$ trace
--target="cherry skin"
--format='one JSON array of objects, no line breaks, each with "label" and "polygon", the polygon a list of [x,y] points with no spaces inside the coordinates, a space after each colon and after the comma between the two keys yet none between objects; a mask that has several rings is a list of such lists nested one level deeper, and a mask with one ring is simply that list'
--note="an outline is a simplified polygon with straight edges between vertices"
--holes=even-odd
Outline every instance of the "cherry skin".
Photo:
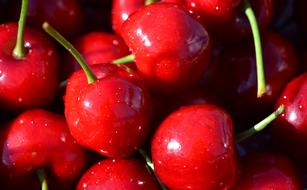
[{"label": "cherry skin", "polygon": [[258,153],[256,154],[252,154],[243,159],[243,171],[242,176],[237,185],[232,189],[237,190],[266,190],[270,189],[287,190],[291,189],[292,190],[298,190],[302,189],[300,180],[298,174],[294,165],[288,158],[282,155],[271,153]]},{"label": "cherry skin", "polygon": [[[236,44],[236,48],[232,46],[224,51],[221,56],[221,60],[216,67],[215,73],[212,78],[212,86],[224,87],[223,88],[213,89],[219,92],[220,96],[224,101],[225,106],[232,114],[236,122],[237,121],[252,122],[259,121],[269,113],[271,113],[275,103],[288,81],[295,77],[298,71],[298,63],[295,51],[293,45],[276,33],[271,32],[265,34],[263,37],[263,53],[264,67],[267,85],[267,93],[259,99],[256,95],[257,91],[256,70],[255,57],[253,48],[251,44],[244,43],[240,45]],[[256,123],[251,123],[248,125],[252,125]]]},{"label": "cherry skin", "polygon": [[47,106],[53,99],[58,88],[59,73],[58,68],[58,55],[52,43],[42,34],[36,31],[32,30],[26,28],[24,38],[27,51],[26,56],[21,59],[16,59],[13,55],[13,49],[16,42],[17,30],[18,26],[13,23],[9,23],[0,25],[0,72],[0,107],[12,111],[17,111],[28,108]]},{"label": "cherry skin", "polygon": [[100,64],[92,67],[94,73],[98,79],[93,84],[88,84],[87,79],[83,71],[78,71],[74,73],[68,81],[64,103],[65,103],[65,115],[71,132],[73,136],[80,144],[105,156],[116,158],[125,157],[130,155],[145,142],[150,129],[149,125],[152,115],[152,108],[149,93],[145,87],[144,82],[137,74],[129,73],[120,66],[109,64]]},{"label": "cherry skin", "polygon": [[135,158],[123,159],[112,159],[108,158],[99,162],[90,168],[82,177],[77,186],[76,190],[97,190],[102,189],[123,190],[121,189],[130,190],[159,190],[160,186],[152,175],[151,175],[146,167],[146,164],[140,160]]},{"label": "cherry skin", "polygon": [[272,133],[279,145],[277,145],[287,152],[296,159],[305,163],[307,156],[306,152],[302,151],[301,147],[307,145],[307,139],[306,141],[307,133],[307,98],[307,73],[304,73],[289,82],[278,100],[276,106],[283,104],[285,107],[284,113],[273,123]]},{"label": "cherry skin", "polygon": [[127,20],[130,15],[140,8],[144,6],[145,6],[145,0],[113,0],[112,11],[112,27],[115,32],[120,35],[122,34],[122,24]]},{"label": "cherry skin", "polygon": [[[118,36],[113,34],[101,32],[92,32],[82,36],[75,41],[74,46],[83,56],[86,61],[89,65],[108,63],[116,59],[129,55],[129,50],[124,41]],[[69,54],[67,57],[66,72],[65,76],[70,76],[73,72],[81,68],[75,59]]]},{"label": "cherry skin", "polygon": [[154,91],[166,94],[172,94],[187,88],[191,86],[202,74],[208,66],[208,59],[211,52],[211,40],[206,30],[184,10],[177,5],[170,3],[154,3],[138,10],[127,19],[122,28],[124,40],[135,56],[135,60],[137,68],[148,84]]},{"label": "cherry skin", "polygon": [[237,180],[239,173],[239,168],[235,151],[232,122],[230,116],[223,110],[216,106],[207,104],[205,105],[196,105],[181,108],[167,117],[158,128],[152,140],[152,157],[156,174],[161,181],[169,188],[174,190],[181,189],[229,189]]},{"label": "cherry skin", "polygon": [[[74,37],[81,32],[84,24],[84,12],[78,0],[56,0],[58,1],[50,0],[43,0],[45,1],[37,0],[29,0],[29,7],[27,13],[27,23],[41,30],[42,23],[46,21],[50,23],[65,36],[69,38]],[[12,1],[10,6],[15,16],[19,16],[20,7],[16,5],[18,1]]]},{"label": "cherry skin", "polygon": [[56,177],[58,181],[70,183],[78,177],[86,166],[86,155],[84,149],[74,140],[69,131],[64,116],[59,115],[40,109],[32,109],[24,112],[9,124],[4,140],[4,144],[2,148],[2,165],[4,165],[11,176],[20,176],[32,174],[36,170],[40,168],[52,171],[52,175]]}]

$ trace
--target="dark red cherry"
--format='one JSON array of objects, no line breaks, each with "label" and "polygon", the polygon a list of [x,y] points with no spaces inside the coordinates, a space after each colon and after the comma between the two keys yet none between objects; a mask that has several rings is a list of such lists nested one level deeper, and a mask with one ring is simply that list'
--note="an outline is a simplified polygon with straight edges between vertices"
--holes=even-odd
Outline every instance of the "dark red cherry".
[{"label": "dark red cherry", "polygon": [[197,105],[184,107],[169,115],[162,123],[157,130],[152,141],[152,157],[156,174],[161,181],[169,188],[174,190],[181,189],[228,189],[233,186],[237,179],[239,174],[239,168],[235,151],[232,121],[229,115],[222,109],[213,105],[205,104],[207,105]]},{"label": "dark red cherry", "polygon": [[74,138],[82,145],[103,155],[110,157],[125,157],[130,155],[141,146],[145,142],[150,130],[149,124],[151,120],[152,110],[149,94],[145,87],[144,82],[136,73],[129,73],[120,66],[110,64],[94,65],[92,68],[98,80],[89,85],[83,70],[80,70],[74,73],[68,81],[65,98],[65,115],[71,132]]},{"label": "dark red cherry", "polygon": [[[89,65],[108,63],[118,58],[125,57],[123,56],[129,55],[129,50],[124,41],[118,36],[113,34],[101,32],[91,32],[79,38],[75,41],[74,46],[83,56],[86,61]],[[67,72],[66,76],[70,76],[73,72],[81,68],[75,59],[70,55],[68,55],[66,67],[66,72]]]},{"label": "dark red cherry", "polygon": [[285,110],[283,114],[274,122],[274,126],[272,130],[272,133],[278,143],[278,148],[282,147],[282,149],[287,151],[290,155],[299,160],[305,162],[307,155],[306,151],[302,151],[302,146],[307,146],[307,73],[304,73],[289,82],[278,100],[276,106],[283,104],[285,106]]},{"label": "dark red cherry", "polygon": [[36,31],[26,28],[24,37],[26,49],[26,54],[24,58],[18,59],[13,56],[13,50],[16,42],[17,30],[17,25],[13,23],[9,23],[0,25],[0,107],[5,109],[14,111],[29,108],[46,106],[52,101],[58,88],[59,73],[58,68],[58,55],[52,43],[42,34]]},{"label": "dark red cherry", "polygon": [[86,157],[84,149],[79,145],[78,145],[69,132],[64,116],[59,115],[39,109],[25,111],[9,124],[4,139],[4,144],[1,151],[2,155],[2,162],[11,178],[10,183],[13,183],[14,178],[19,176],[35,174],[36,170],[43,168],[47,171],[51,171],[49,175],[54,176],[59,181],[65,182],[67,184],[72,183],[81,173],[85,167],[86,163]]},{"label": "dark red cherry", "polygon": [[242,170],[243,170],[241,178],[233,189],[236,190],[266,190],[270,189],[287,190],[298,190],[302,189],[300,179],[298,175],[297,171],[293,163],[285,156],[273,153],[258,153],[256,154],[252,154],[243,159]]},{"label": "dark red cherry", "polygon": [[104,189],[123,190],[121,189],[130,190],[159,190],[160,186],[155,179],[149,172],[147,168],[145,163],[140,160],[135,158],[123,159],[112,159],[108,158],[99,162],[93,166],[84,174],[80,180],[76,189],[79,190],[95,190]]},{"label": "dark red cherry", "polygon": [[180,91],[189,87],[201,76],[208,66],[208,61],[211,51],[211,40],[206,30],[192,17],[184,10],[177,5],[169,3],[154,3],[138,10],[128,18],[128,19],[123,25],[123,38],[135,56],[136,66],[146,81],[154,91],[170,94]]},{"label": "dark red cherry", "polygon": [[[45,1],[37,0],[29,0],[29,5],[27,13],[27,23],[40,29],[44,21],[46,21],[50,23],[65,36],[70,38],[74,37],[80,33],[84,24],[84,11],[78,0],[56,0],[58,1],[50,0],[43,0]],[[16,17],[20,16],[19,15],[20,8],[17,5],[19,1],[14,0],[10,2],[10,6],[12,10],[12,14]]]},{"label": "dark red cherry", "polygon": [[140,8],[144,6],[145,6],[145,0],[113,0],[112,11],[112,25],[113,29],[117,34],[122,35],[122,24],[127,20],[130,15]]},{"label": "dark red cherry", "polygon": [[298,64],[296,54],[292,44],[278,34],[270,32],[265,34],[263,38],[263,53],[264,67],[267,85],[267,93],[260,98],[257,98],[256,65],[253,45],[250,43],[236,44],[236,46],[229,47],[222,53],[220,63],[217,64],[212,85],[220,94],[220,97],[224,100],[226,108],[230,110],[236,121],[245,121],[249,122],[249,125],[256,124],[251,122],[259,121],[265,116],[272,111],[275,103],[288,81],[295,77],[298,71]]},{"label": "dark red cherry", "polygon": [[[233,15],[230,22],[226,25],[225,29],[227,29],[227,33],[222,33],[223,39],[227,41],[238,41],[251,36],[252,35],[251,31],[251,27],[246,15],[245,15],[244,11],[243,6],[238,6],[236,11],[234,11]],[[273,0],[249,0],[250,3],[255,13],[256,18],[258,24],[261,31],[265,31],[271,22],[272,21],[273,13]]]}]

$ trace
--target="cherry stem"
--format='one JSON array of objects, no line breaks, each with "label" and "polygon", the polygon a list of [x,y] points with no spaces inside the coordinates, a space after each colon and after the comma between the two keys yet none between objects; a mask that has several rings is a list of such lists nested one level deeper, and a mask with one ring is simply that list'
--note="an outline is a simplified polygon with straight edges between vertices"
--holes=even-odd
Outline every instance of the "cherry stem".
[{"label": "cherry stem", "polygon": [[248,0],[244,0],[244,10],[247,17],[251,26],[252,33],[253,35],[255,50],[256,57],[257,77],[257,96],[258,98],[265,94],[266,92],[266,84],[264,70],[263,61],[263,57],[262,50],[260,33],[256,17],[252,8]]},{"label": "cherry stem", "polygon": [[44,169],[41,168],[37,170],[37,175],[38,175],[41,186],[41,190],[48,190],[48,185],[47,180],[46,173]]},{"label": "cherry stem", "polygon": [[284,112],[284,105],[280,105],[276,111],[275,111],[260,122],[253,127],[243,132],[236,135],[235,140],[236,138],[236,143],[239,143],[245,140],[251,136],[263,130],[264,129],[273,121],[280,115]]},{"label": "cherry stem", "polygon": [[87,76],[88,84],[90,84],[94,83],[97,79],[97,78],[91,69],[88,65],[83,57],[73,46],[70,42],[69,42],[59,33],[51,26],[46,22],[44,22],[42,26],[44,30],[58,42],[66,49],[70,52],[73,57],[75,58],[82,68]]},{"label": "cherry stem", "polygon": [[156,2],[156,0],[145,0],[145,6],[149,5]]},{"label": "cherry stem", "polygon": [[20,16],[18,23],[18,30],[17,35],[16,44],[13,50],[13,55],[16,59],[20,59],[24,58],[26,53],[26,49],[24,45],[24,31],[26,20],[28,5],[28,0],[22,0],[22,2]]},{"label": "cherry stem", "polygon": [[154,165],[151,159],[148,155],[145,150],[140,148],[141,149],[138,149],[139,152],[145,160],[147,165],[150,169],[151,173],[155,176],[162,190],[168,190],[161,182],[157,176],[156,176],[154,168]]},{"label": "cherry stem", "polygon": [[114,60],[110,63],[114,64],[123,64],[127,63],[132,62],[135,60],[135,56],[132,54],[130,55],[128,55],[124,57]]}]

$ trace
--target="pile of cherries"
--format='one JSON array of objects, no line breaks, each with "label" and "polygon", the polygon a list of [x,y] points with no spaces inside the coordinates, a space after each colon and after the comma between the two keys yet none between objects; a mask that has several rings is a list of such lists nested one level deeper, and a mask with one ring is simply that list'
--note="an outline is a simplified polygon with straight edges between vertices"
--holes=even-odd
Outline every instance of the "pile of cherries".
[{"label": "pile of cherries", "polygon": [[307,0],[301,0],[43,0],[0,0],[0,189],[6,190],[29,189],[127,190],[156,190],[160,189],[181,190],[299,190],[307,188],[307,120]]}]

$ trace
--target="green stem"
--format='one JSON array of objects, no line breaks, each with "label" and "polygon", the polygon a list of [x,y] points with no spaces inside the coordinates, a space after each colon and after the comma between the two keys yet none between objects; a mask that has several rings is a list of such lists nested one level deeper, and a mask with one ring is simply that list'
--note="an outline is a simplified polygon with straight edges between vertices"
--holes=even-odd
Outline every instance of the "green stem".
[{"label": "green stem", "polygon": [[60,34],[51,26],[46,22],[44,22],[42,27],[43,27],[44,30],[57,41],[72,54],[72,55],[77,61],[80,65],[84,71],[87,77],[88,83],[89,84],[90,84],[94,83],[97,79],[97,78],[91,69],[87,64],[85,60],[81,54],[76,50],[70,42],[69,42]]},{"label": "green stem", "polygon": [[127,63],[132,62],[135,60],[135,56],[132,54],[127,56],[111,61],[113,62],[110,63],[115,64],[123,64]]},{"label": "green stem", "polygon": [[140,148],[141,149],[138,149],[139,152],[145,160],[147,165],[150,169],[151,173],[155,176],[162,190],[168,190],[161,182],[157,176],[156,176],[153,163],[149,156],[148,155],[145,151],[146,150],[144,150]]},{"label": "green stem", "polygon": [[17,59],[21,59],[25,56],[26,52],[26,49],[24,45],[24,31],[26,20],[28,5],[28,0],[22,0],[22,2],[20,16],[18,24],[18,31],[17,35],[16,44],[13,50],[13,56]]},{"label": "green stem", "polygon": [[280,105],[279,108],[267,117],[253,127],[237,135],[236,136],[235,138],[237,143],[239,143],[253,135],[263,130],[264,129],[273,121],[280,115],[284,112],[284,105]]},{"label": "green stem", "polygon": [[266,84],[264,70],[263,61],[263,57],[262,50],[260,33],[256,17],[252,8],[248,0],[244,0],[244,7],[245,13],[250,23],[254,41],[255,51],[256,57],[257,77],[257,97],[261,97],[262,95],[266,93]]},{"label": "green stem", "polygon": [[41,186],[41,190],[48,190],[48,186],[46,174],[44,169],[40,168],[42,169],[38,169],[37,171],[37,175],[38,175]]},{"label": "green stem", "polygon": [[145,0],[145,4],[146,6],[156,2],[158,0]]}]

